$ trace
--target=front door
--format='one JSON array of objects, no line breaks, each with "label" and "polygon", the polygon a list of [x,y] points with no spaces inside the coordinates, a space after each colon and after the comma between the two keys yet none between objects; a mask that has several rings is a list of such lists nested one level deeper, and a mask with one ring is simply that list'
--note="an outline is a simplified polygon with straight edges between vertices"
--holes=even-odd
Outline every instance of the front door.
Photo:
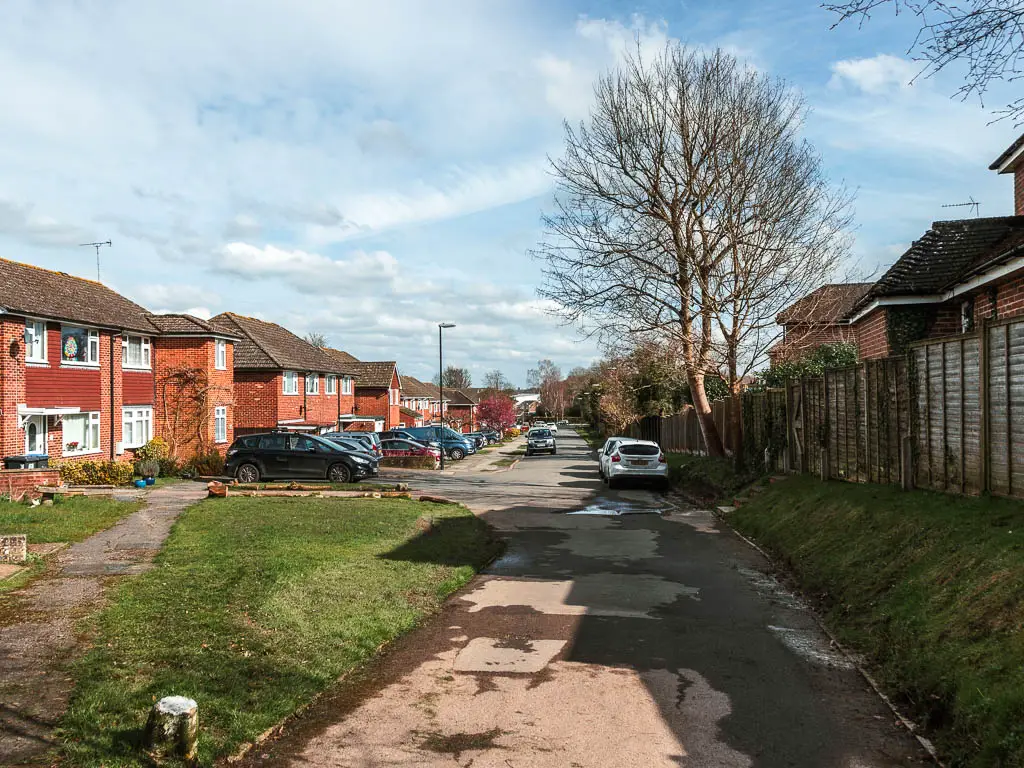
[{"label": "front door", "polygon": [[47,439],[46,416],[37,416],[28,417],[25,426],[25,454],[47,454]]}]

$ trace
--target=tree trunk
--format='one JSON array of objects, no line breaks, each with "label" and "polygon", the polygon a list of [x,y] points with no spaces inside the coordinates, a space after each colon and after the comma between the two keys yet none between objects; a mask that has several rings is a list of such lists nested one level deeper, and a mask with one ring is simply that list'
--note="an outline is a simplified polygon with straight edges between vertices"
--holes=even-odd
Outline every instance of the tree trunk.
[{"label": "tree trunk", "polygon": [[181,759],[188,765],[195,765],[197,756],[198,726],[198,708],[195,701],[181,696],[170,696],[159,700],[151,709],[145,731],[145,746],[151,753],[159,758],[168,757]]},{"label": "tree trunk", "polygon": [[688,373],[687,376],[694,408],[697,415],[709,456],[724,457],[725,452],[717,426],[714,421],[711,407],[705,390],[703,374]]},{"label": "tree trunk", "polygon": [[739,379],[736,351],[738,344],[733,338],[729,339],[728,365],[729,385],[731,397],[730,420],[728,427],[733,453],[734,467],[737,472],[742,472],[745,467],[745,457],[743,447],[742,405],[741,383]]}]

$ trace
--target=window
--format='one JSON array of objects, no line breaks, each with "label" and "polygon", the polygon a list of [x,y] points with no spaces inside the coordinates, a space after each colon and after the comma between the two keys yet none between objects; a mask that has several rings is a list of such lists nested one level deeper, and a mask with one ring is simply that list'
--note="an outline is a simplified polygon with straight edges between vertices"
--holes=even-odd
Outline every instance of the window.
[{"label": "window", "polygon": [[398,405],[400,402],[400,390],[394,389],[389,390],[390,394],[390,401],[389,401],[391,405]]},{"label": "window", "polygon": [[298,395],[298,374],[293,371],[285,371],[283,374],[283,394],[288,395]]},{"label": "window", "polygon": [[47,363],[46,351],[46,325],[44,321],[26,320],[25,334],[26,360],[28,362]]},{"label": "window", "polygon": [[123,407],[122,412],[122,440],[124,448],[140,448],[150,441],[153,431],[152,407]]},{"label": "window", "polygon": [[335,395],[337,392],[337,375],[326,375],[325,380],[325,391],[327,395]]},{"label": "window", "polygon": [[89,365],[94,366],[99,364],[99,331],[73,326],[61,326],[61,360],[64,365]]},{"label": "window", "polygon": [[65,415],[62,420],[63,448],[63,456],[69,456],[100,452],[100,414],[96,412],[79,414]]},{"label": "window", "polygon": [[352,378],[345,376],[342,381],[342,394],[348,395],[352,394]]},{"label": "window", "polygon": [[217,340],[215,347],[216,352],[215,363],[215,368],[218,370],[227,370],[227,342],[224,340]]},{"label": "window", "polygon": [[259,449],[264,450],[273,450],[280,451],[285,449],[285,435],[281,434],[276,434],[272,435],[262,435],[259,439]]},{"label": "window", "polygon": [[126,334],[122,340],[122,367],[132,369],[149,369],[151,365],[151,347],[149,337]]},{"label": "window", "polygon": [[312,452],[316,450],[315,442],[308,437],[299,435],[287,435],[288,450],[302,452]]},{"label": "window", "polygon": [[316,374],[307,374],[305,377],[305,391],[307,395],[315,395],[319,393],[319,376]]},{"label": "window", "polygon": [[973,298],[969,298],[961,303],[961,333],[971,333],[974,329],[974,302]]},{"label": "window", "polygon": [[227,406],[219,406],[215,408],[215,443],[221,443],[227,442]]}]

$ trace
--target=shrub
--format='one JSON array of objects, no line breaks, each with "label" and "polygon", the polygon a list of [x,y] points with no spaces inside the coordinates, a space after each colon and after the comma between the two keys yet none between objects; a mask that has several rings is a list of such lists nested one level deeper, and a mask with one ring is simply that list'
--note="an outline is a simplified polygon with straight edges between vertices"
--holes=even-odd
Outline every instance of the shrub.
[{"label": "shrub", "polygon": [[506,433],[509,437],[514,438],[521,436],[521,430],[514,427],[510,429]]},{"label": "shrub", "polygon": [[135,468],[136,473],[142,477],[156,477],[160,475],[161,468],[160,461],[153,459],[146,459],[148,460],[136,461]]},{"label": "shrub", "polygon": [[135,451],[135,458],[137,462],[154,461],[158,462],[168,457],[169,453],[169,446],[163,439],[156,437],[149,441],[143,446]]},{"label": "shrub", "polygon": [[186,467],[190,475],[195,476],[213,476],[222,475],[224,471],[224,458],[219,452],[211,450],[210,452],[196,454],[187,463]]},{"label": "shrub", "polygon": [[165,477],[175,477],[180,475],[182,470],[183,466],[178,460],[172,457],[166,457],[158,460],[160,474]]},{"label": "shrub", "polygon": [[132,479],[134,472],[134,467],[128,463],[112,461],[79,461],[60,464],[59,468],[62,482],[71,485],[127,485]]}]

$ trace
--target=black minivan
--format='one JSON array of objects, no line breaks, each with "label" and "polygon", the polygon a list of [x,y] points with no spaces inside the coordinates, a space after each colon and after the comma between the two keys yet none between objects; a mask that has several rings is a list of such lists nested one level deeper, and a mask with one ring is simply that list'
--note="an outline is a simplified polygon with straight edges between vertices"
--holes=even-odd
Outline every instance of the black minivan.
[{"label": "black minivan", "polygon": [[342,483],[352,482],[378,475],[378,461],[370,457],[350,452],[319,436],[282,432],[270,432],[243,436],[235,440],[226,453],[225,472],[243,483],[254,483],[264,479],[314,479]]}]

